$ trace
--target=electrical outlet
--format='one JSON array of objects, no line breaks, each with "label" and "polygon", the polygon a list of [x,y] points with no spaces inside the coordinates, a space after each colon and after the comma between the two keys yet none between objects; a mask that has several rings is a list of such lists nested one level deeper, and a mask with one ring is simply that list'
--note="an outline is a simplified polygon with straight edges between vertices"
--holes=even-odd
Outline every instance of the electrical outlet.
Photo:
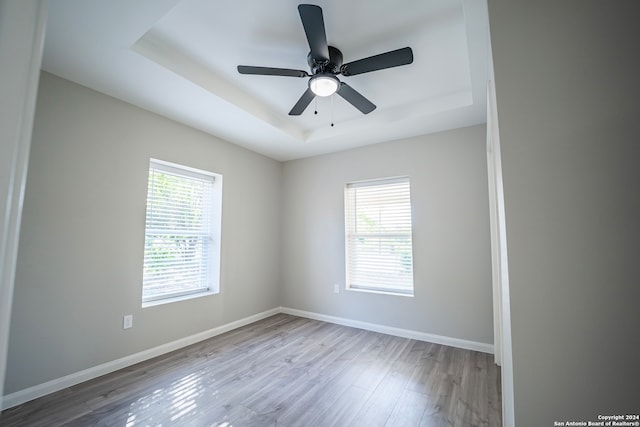
[{"label": "electrical outlet", "polygon": [[339,293],[340,285],[338,284],[334,284],[334,293]]},{"label": "electrical outlet", "polygon": [[127,329],[132,328],[133,324],[133,315],[125,315],[123,319],[123,329]]}]

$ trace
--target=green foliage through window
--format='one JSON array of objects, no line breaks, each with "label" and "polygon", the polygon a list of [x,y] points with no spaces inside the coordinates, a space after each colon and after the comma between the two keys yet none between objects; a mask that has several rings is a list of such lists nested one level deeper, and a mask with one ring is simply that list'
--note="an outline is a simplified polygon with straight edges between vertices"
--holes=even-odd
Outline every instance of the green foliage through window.
[{"label": "green foliage through window", "polygon": [[148,301],[196,292],[208,291],[209,287],[209,271],[211,231],[211,220],[213,177],[180,170],[178,167],[152,161],[149,172],[145,237],[143,283],[143,301]]},{"label": "green foliage through window", "polygon": [[410,187],[408,178],[388,179],[347,184],[345,191],[345,220],[347,271],[347,288],[370,290],[413,295],[412,233]]}]

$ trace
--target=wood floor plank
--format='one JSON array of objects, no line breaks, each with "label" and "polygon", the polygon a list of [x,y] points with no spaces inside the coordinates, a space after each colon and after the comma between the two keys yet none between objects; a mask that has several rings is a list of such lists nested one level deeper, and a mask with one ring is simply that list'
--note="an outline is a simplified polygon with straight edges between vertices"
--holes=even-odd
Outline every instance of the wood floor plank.
[{"label": "wood floor plank", "polygon": [[355,420],[356,415],[370,397],[373,392],[359,387],[351,385],[341,394],[331,407],[328,408],[321,416],[317,424],[313,424],[318,426],[339,427],[350,426]]},{"label": "wood floor plank", "polygon": [[208,427],[253,426],[403,426],[501,426],[500,369],[494,363],[491,355],[407,339],[283,314],[279,314],[207,340],[63,390],[4,411],[0,414],[0,425],[8,427],[55,426],[135,426],[151,425]]},{"label": "wood floor plank", "polygon": [[400,396],[405,389],[415,367],[414,365],[403,362],[394,362],[387,373],[364,405],[356,415],[353,425],[365,427],[384,426],[397,403]]},{"label": "wood floor plank", "polygon": [[418,426],[422,419],[426,409],[430,402],[429,397],[424,394],[409,390],[408,388],[405,388],[400,396],[393,410],[386,421],[385,426],[391,427],[400,426]]}]

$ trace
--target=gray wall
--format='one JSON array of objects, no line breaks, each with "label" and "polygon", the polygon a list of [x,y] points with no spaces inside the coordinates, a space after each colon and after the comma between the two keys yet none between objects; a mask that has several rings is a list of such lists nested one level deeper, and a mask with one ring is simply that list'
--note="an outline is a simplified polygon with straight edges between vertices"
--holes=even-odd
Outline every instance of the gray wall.
[{"label": "gray wall", "polygon": [[640,92],[640,56],[638,52],[640,3],[636,1],[572,1],[514,2],[510,0],[490,0],[489,6],[502,154],[510,280],[516,425],[521,426],[549,426],[555,421],[595,421],[598,414],[638,414],[640,367],[640,280],[639,276],[640,234],[640,129],[638,125]]},{"label": "gray wall", "polygon": [[[281,164],[277,162],[62,79],[42,73],[25,198],[11,328],[5,393],[9,393],[91,367],[270,309],[278,307],[279,268],[280,218]],[[141,288],[147,175],[149,157],[157,158],[219,173],[224,175],[221,286],[219,295],[141,309]],[[134,328],[122,331],[123,314],[134,314]]]},{"label": "gray wall", "polygon": [[[282,305],[290,308],[484,343],[493,343],[492,326],[491,275],[485,125],[376,145],[328,155],[286,162],[283,171],[283,245],[282,250],[283,274]],[[415,297],[409,298],[344,290],[345,277],[344,218],[343,188],[347,182],[409,174],[411,181],[414,243],[414,269]],[[341,284],[341,292],[336,294],[333,289],[333,283]]]},{"label": "gray wall", "polygon": [[[41,77],[24,209],[9,346],[6,393],[12,393],[280,306],[489,344],[493,342],[492,333],[489,228],[484,125],[383,144],[282,164],[44,72]],[[224,174],[221,291],[219,295],[141,309],[141,289],[147,173],[150,156]],[[348,292],[333,293],[334,282],[344,286],[344,243],[343,186],[348,181],[409,174],[413,189],[415,298]],[[122,331],[122,315],[134,314],[134,328]]]}]

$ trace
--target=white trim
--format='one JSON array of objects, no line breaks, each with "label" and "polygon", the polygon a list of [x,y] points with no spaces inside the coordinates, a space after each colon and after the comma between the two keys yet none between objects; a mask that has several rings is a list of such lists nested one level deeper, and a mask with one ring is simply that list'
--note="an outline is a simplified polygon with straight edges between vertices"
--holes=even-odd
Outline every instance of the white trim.
[{"label": "white trim", "polygon": [[487,29],[488,45],[488,106],[487,128],[488,135],[491,139],[491,155],[493,166],[493,175],[495,190],[495,230],[492,230],[492,244],[494,243],[498,246],[491,256],[497,257],[493,262],[492,270],[499,275],[494,283],[499,289],[494,289],[494,309],[497,313],[499,325],[498,349],[501,368],[502,410],[502,426],[507,427],[515,427],[515,419],[514,375],[513,366],[509,273],[508,268],[508,250],[507,245],[503,179],[502,172],[499,124],[495,78],[490,32],[490,25]]},{"label": "white trim", "polygon": [[493,354],[494,348],[492,344],[478,342],[455,338],[398,328],[377,324],[321,314],[295,309],[285,307],[281,307],[281,312],[287,314],[357,328],[386,334],[400,337],[418,340],[486,353]]},{"label": "white trim", "polygon": [[487,84],[487,156],[488,178],[488,187],[490,214],[491,249],[492,257],[492,276],[494,333],[495,363],[500,366],[502,365],[502,324],[501,301],[501,254],[503,249],[500,245],[500,212],[504,212],[504,206],[499,204],[499,200],[504,198],[499,198],[498,193],[503,192],[503,188],[498,188],[498,176],[501,172],[496,169],[499,159],[495,159],[495,153],[494,146],[497,142],[497,132],[493,109],[495,105],[493,82],[490,79]]},{"label": "white trim", "polygon": [[398,176],[396,177],[382,178],[363,180],[351,182],[346,184],[346,188],[357,188],[364,187],[379,186],[400,183],[410,182],[410,176]]},{"label": "white trim", "polygon": [[213,337],[274,315],[280,313],[322,321],[391,335],[487,353],[493,353],[493,345],[489,344],[448,337],[371,323],[284,307],[278,307],[183,338],[140,352],[127,356],[53,380],[21,390],[5,396],[3,400],[2,410],[7,409],[60,390],[162,355]]},{"label": "white trim", "polygon": [[0,61],[3,75],[0,81],[0,91],[3,95],[0,105],[0,363],[0,407],[5,379],[10,321],[22,210],[27,174],[33,124],[43,50],[47,15],[46,0],[20,1],[0,0]]},{"label": "white trim", "polygon": [[[220,293],[220,255],[222,199],[222,175],[215,173],[158,159],[150,158],[149,163],[144,246],[144,262],[142,290],[142,308],[191,298]],[[174,235],[192,236],[200,250],[193,248],[193,258],[186,260],[173,257],[163,260],[155,258],[148,250],[150,245],[155,250],[154,242],[158,236],[164,236],[170,241]],[[163,175],[173,176],[178,180],[169,197],[180,197],[200,202],[202,210],[200,218],[193,217],[194,212],[183,212],[183,208],[167,199],[167,194],[155,190]],[[166,220],[176,214],[185,215],[197,223],[191,224],[167,224]],[[165,283],[168,278],[180,289],[167,289]],[[176,268],[191,277],[177,278],[174,271]],[[148,269],[148,264],[152,266],[151,270],[159,270],[157,275]]]},{"label": "white trim", "polygon": [[344,289],[348,292],[353,292],[370,293],[386,295],[393,296],[405,297],[414,298],[414,292],[409,293],[405,293],[397,291],[391,290],[386,290],[383,288],[377,288],[355,287],[351,286]]},{"label": "white trim", "polygon": [[202,181],[214,182],[216,177],[218,174],[212,172],[183,165],[154,158],[150,158],[150,168],[156,169],[174,175],[188,177]]},{"label": "white trim", "polygon": [[282,312],[280,308],[275,308],[216,327],[211,329],[124,357],[56,379],[15,392],[4,396],[2,410],[13,407],[37,398],[118,370],[196,343],[238,328]]},{"label": "white trim", "polygon": [[141,306],[143,309],[171,303],[183,301],[204,297],[220,294],[218,292],[207,290],[206,291],[200,290],[184,293],[178,296],[168,297],[159,297],[156,299],[149,300],[147,301],[143,301]]}]

